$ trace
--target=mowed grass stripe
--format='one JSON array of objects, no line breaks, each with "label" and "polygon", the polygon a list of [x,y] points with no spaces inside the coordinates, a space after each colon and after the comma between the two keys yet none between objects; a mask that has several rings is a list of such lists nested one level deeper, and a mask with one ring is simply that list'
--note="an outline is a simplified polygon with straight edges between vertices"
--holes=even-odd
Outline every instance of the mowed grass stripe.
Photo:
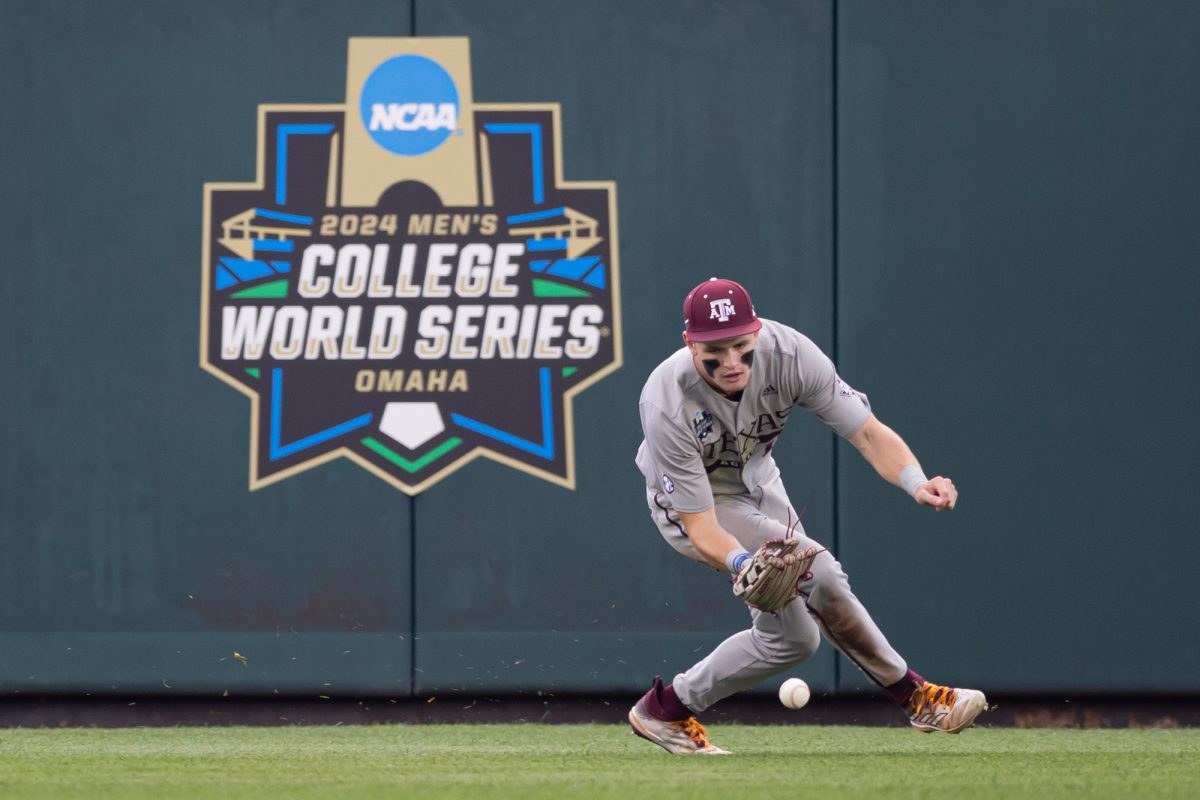
[{"label": "mowed grass stripe", "polygon": [[0,795],[6,798],[91,797],[213,797],[225,793],[260,797],[585,798],[635,798],[830,797],[1085,798],[1200,798],[1200,730],[1028,730],[976,728],[958,736],[926,735],[900,728],[723,725],[710,728],[714,740],[735,753],[723,758],[673,757],[630,734],[624,725],[401,725],[350,727],[71,729],[0,730]]}]

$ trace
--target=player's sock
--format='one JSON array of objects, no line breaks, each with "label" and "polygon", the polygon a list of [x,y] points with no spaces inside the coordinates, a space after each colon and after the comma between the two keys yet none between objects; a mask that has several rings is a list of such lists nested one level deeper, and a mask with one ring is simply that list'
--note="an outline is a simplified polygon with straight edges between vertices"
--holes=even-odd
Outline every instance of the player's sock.
[{"label": "player's sock", "polygon": [[909,669],[900,681],[883,688],[884,692],[893,703],[902,708],[906,708],[913,693],[924,684],[924,679],[913,670]]},{"label": "player's sock", "polygon": [[644,708],[649,715],[661,721],[674,721],[683,720],[695,714],[678,699],[672,684],[664,686],[660,676],[656,676],[652,689],[646,694]]}]

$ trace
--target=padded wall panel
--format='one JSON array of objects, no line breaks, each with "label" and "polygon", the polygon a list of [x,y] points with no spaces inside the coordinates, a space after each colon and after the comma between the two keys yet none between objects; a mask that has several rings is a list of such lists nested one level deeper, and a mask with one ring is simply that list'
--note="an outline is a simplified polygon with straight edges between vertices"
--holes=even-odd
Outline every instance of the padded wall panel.
[{"label": "padded wall panel", "polygon": [[408,3],[356,0],[344,3],[128,2],[7,2],[0,6],[0,169],[4,189],[0,200],[0,371],[5,377],[0,399],[0,630],[0,686],[17,691],[318,693],[408,690],[411,676],[410,511],[407,497],[346,463],[333,463],[257,492],[248,492],[249,401],[198,367],[202,190],[205,181],[253,181],[258,103],[341,102],[348,35],[367,32],[406,35],[411,21]]},{"label": "padded wall panel", "polygon": [[1190,611],[1198,600],[1191,568],[1199,556],[1191,486],[1200,469],[1190,402],[1200,385],[1196,354],[1200,272],[1196,271],[1200,111],[1199,11],[1193,4],[1120,2],[892,3],[849,0],[838,5],[838,337],[842,365],[871,395],[879,416],[906,436],[930,474],[950,474],[962,491],[960,508],[948,516],[917,508],[852,455],[841,459],[839,518],[846,566],[893,642],[930,678],[1010,691],[1197,691],[1199,654]]}]

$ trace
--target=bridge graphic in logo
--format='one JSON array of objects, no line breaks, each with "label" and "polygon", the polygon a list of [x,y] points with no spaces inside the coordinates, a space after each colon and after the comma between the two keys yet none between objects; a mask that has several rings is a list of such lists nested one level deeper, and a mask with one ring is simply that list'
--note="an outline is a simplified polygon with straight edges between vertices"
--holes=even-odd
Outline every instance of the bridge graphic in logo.
[{"label": "bridge graphic in logo", "polygon": [[447,38],[351,38],[345,103],[333,105],[259,105],[256,182],[205,184],[200,365],[251,399],[250,489],[256,489],[344,456],[409,494],[419,493],[480,455],[572,489],[575,482],[572,398],[621,365],[616,197],[612,181],[564,181],[558,104],[474,104],[468,40]]}]

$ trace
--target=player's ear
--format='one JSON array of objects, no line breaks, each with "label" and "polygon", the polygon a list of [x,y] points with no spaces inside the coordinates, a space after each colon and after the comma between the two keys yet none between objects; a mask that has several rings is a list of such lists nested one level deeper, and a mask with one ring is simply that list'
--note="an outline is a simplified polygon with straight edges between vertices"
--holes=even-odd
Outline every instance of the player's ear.
[{"label": "player's ear", "polygon": [[685,346],[690,350],[692,349],[691,344],[688,339],[686,331],[681,332],[681,337],[683,341]]}]

